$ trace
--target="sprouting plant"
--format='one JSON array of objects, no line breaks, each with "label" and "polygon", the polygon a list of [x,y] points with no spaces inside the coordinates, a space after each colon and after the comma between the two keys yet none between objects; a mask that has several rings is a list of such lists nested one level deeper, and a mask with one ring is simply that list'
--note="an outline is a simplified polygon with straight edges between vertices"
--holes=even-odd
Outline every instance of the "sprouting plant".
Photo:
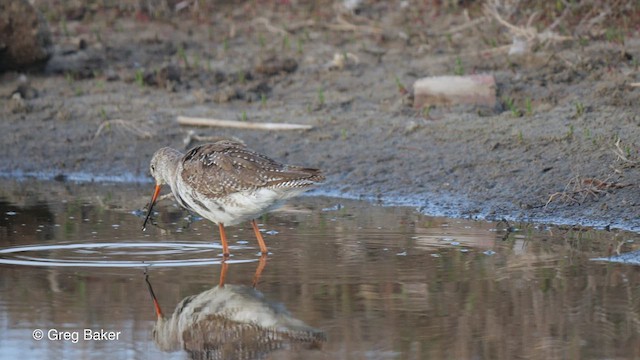
[{"label": "sprouting plant", "polygon": [[521,129],[518,130],[518,134],[517,136],[518,140],[520,143],[524,142],[524,140],[523,133]]},{"label": "sprouting plant", "polygon": [[225,52],[229,50],[229,42],[227,38],[226,37],[223,41],[223,49]]},{"label": "sprouting plant", "polygon": [[265,94],[263,93],[261,93],[261,105],[263,108],[267,106],[266,105],[267,99]]},{"label": "sprouting plant", "polygon": [[244,71],[239,71],[238,74],[238,80],[241,84],[245,84],[246,80],[246,75]]},{"label": "sprouting plant", "polygon": [[583,131],[583,134],[586,139],[591,139],[592,135],[591,130],[589,128],[585,128]]},{"label": "sprouting plant", "polygon": [[282,47],[283,50],[290,50],[291,48],[289,37],[286,34],[283,38]]},{"label": "sprouting plant", "polygon": [[241,116],[241,120],[243,121],[247,121],[247,115],[246,111],[243,111]]},{"label": "sprouting plant", "polygon": [[135,80],[136,84],[142,88],[145,86],[144,79],[144,73],[142,69],[137,69],[135,73]]},{"label": "sprouting plant", "polygon": [[106,113],[106,109],[105,111],[104,107],[100,107],[100,110],[99,110],[101,118],[104,120],[108,120],[107,114]]},{"label": "sprouting plant", "polygon": [[446,40],[449,46],[453,46],[453,37],[451,33],[447,33],[446,36]]},{"label": "sprouting plant", "polygon": [[317,95],[318,97],[318,104],[322,106],[323,104],[324,106],[325,100],[324,92],[323,88],[319,88],[318,91]]},{"label": "sprouting plant", "polygon": [[574,135],[574,125],[572,124],[570,124],[569,129],[566,135],[565,134],[565,138],[570,139],[572,139]]},{"label": "sprouting plant", "polygon": [[576,116],[579,117],[583,115],[585,111],[585,107],[583,103],[579,101],[575,104],[576,110]]},{"label": "sprouting plant", "polygon": [[505,104],[507,108],[512,114],[515,117],[519,117],[522,115],[520,110],[516,107],[515,102],[513,98],[505,97],[504,100]]},{"label": "sprouting plant", "polygon": [[93,28],[93,33],[96,38],[96,42],[98,43],[102,43],[102,37],[100,32],[98,28],[96,27],[97,28]]},{"label": "sprouting plant", "polygon": [[464,75],[465,71],[460,57],[456,57],[454,70],[454,74],[459,76]]},{"label": "sprouting plant", "polygon": [[341,128],[341,136],[342,140],[346,140],[347,138],[347,134],[348,136],[347,130],[343,128],[342,130]]},{"label": "sprouting plant", "polygon": [[177,50],[178,54],[178,57],[182,60],[185,65],[185,67],[189,68],[189,66],[185,48],[181,45],[180,45]]},{"label": "sprouting plant", "polygon": [[432,105],[428,105],[424,107],[423,106],[422,113],[423,118],[428,119],[430,119],[430,111],[431,111],[433,107]]},{"label": "sprouting plant", "polygon": [[409,92],[408,91],[404,85],[400,80],[398,76],[395,77],[395,82],[398,90],[401,94],[405,94]]},{"label": "sprouting plant", "polygon": [[580,46],[584,48],[584,47],[588,46],[589,42],[589,39],[586,37],[580,37],[578,40]]},{"label": "sprouting plant", "polygon": [[70,72],[66,72],[68,73],[65,73],[65,78],[67,82],[69,85],[73,85],[75,80],[73,76]]},{"label": "sprouting plant", "polygon": [[527,116],[532,116],[533,112],[532,107],[532,102],[531,98],[526,98],[525,103],[525,111]]},{"label": "sprouting plant", "polygon": [[63,34],[67,37],[69,37],[70,36],[67,24],[66,17],[64,16],[62,16],[60,22],[62,28]]},{"label": "sprouting plant", "polygon": [[608,41],[623,44],[624,42],[624,34],[620,29],[616,28],[607,28],[605,32],[605,36],[607,40]]},{"label": "sprouting plant", "polygon": [[296,50],[298,54],[302,54],[303,52],[303,48],[304,42],[302,38],[300,37],[298,37],[296,43]]},{"label": "sprouting plant", "polygon": [[261,48],[264,48],[266,45],[266,40],[263,34],[261,33],[258,38],[259,43]]},{"label": "sprouting plant", "polygon": [[194,59],[194,67],[195,69],[199,69],[200,67],[200,58],[198,54],[195,54]]}]

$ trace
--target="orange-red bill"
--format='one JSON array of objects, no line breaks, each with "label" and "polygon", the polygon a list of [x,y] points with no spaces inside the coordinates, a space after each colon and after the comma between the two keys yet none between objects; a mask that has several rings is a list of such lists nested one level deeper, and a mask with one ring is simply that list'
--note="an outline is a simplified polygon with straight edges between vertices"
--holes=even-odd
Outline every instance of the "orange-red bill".
[{"label": "orange-red bill", "polygon": [[146,231],[146,224],[150,217],[151,216],[153,207],[155,203],[160,192],[161,186],[162,185],[155,185],[155,190],[150,203],[147,215],[145,219],[143,224],[142,231]]}]

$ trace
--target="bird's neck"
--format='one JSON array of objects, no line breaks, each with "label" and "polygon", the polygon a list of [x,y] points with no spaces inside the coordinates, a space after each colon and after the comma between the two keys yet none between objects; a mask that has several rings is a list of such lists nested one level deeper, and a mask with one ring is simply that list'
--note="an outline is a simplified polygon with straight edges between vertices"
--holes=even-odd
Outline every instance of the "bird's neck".
[{"label": "bird's neck", "polygon": [[175,187],[176,177],[180,160],[183,154],[176,150],[175,149],[167,148],[167,151],[165,152],[166,160],[163,164],[164,168],[162,172],[164,178],[164,182],[170,185],[172,189]]}]

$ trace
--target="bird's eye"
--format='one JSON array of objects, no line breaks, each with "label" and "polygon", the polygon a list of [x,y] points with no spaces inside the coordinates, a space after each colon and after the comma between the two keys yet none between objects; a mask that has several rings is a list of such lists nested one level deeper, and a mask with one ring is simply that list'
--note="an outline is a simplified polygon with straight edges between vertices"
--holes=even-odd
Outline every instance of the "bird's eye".
[{"label": "bird's eye", "polygon": [[153,173],[155,170],[155,166],[153,165],[151,165],[150,168]]}]

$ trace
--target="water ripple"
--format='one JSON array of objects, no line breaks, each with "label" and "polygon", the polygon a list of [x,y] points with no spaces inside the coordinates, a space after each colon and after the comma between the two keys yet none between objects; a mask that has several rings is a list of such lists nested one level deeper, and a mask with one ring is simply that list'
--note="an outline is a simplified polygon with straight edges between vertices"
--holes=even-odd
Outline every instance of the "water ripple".
[{"label": "water ripple", "polygon": [[[31,266],[70,267],[88,267],[123,268],[146,267],[178,267],[211,265],[219,264],[223,261],[214,250],[222,248],[218,245],[203,243],[184,243],[180,242],[164,243],[120,242],[118,243],[81,243],[23,246],[0,249],[0,264]],[[207,252],[212,256],[202,257],[173,259],[153,257],[168,256],[183,257],[196,254],[201,254]],[[241,263],[254,262],[259,259],[228,259],[226,263]],[[241,246],[231,246],[230,249],[245,249]]]}]

